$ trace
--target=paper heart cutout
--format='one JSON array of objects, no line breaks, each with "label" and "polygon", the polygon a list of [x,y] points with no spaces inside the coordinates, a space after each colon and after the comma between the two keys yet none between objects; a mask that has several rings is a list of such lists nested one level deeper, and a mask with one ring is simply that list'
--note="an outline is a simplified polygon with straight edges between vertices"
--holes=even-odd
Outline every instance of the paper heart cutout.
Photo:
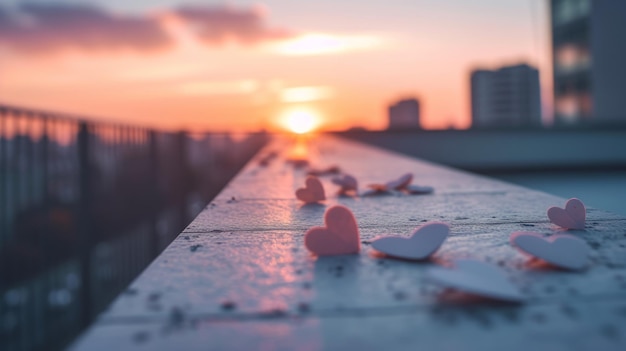
[{"label": "paper heart cutout", "polygon": [[341,176],[332,177],[331,182],[341,187],[341,191],[343,192],[352,191],[357,191],[358,187],[358,183],[355,177],[352,176],[347,174],[345,174]]},{"label": "paper heart cutout", "polygon": [[474,260],[456,260],[454,268],[434,267],[427,271],[427,276],[432,280],[442,285],[473,294],[500,300],[515,302],[520,302],[525,299],[517,287],[510,282],[504,271],[497,267],[488,263]]},{"label": "paper heart cutout", "polygon": [[541,234],[533,232],[516,232],[511,234],[510,240],[511,244],[526,254],[536,257],[553,265],[559,267],[574,270],[578,270],[584,268],[588,260],[591,249],[585,241],[577,237],[570,235],[562,234],[544,238]]},{"label": "paper heart cutout", "polygon": [[566,229],[585,229],[586,210],[582,201],[576,198],[572,198],[567,201],[565,209],[557,207],[552,207],[548,209],[547,214],[551,222]]},{"label": "paper heart cutout", "polygon": [[434,222],[432,223],[427,223],[413,231],[412,236],[408,238],[394,235],[377,238],[371,242],[372,247],[376,250],[389,256],[405,259],[414,260],[422,260],[431,256],[441,246],[448,236],[450,230],[448,224]]},{"label": "paper heart cutout", "polygon": [[296,193],[296,198],[306,203],[315,203],[326,199],[324,189],[322,184],[318,178],[314,176],[307,176],[305,183],[305,188],[301,188],[297,189]]},{"label": "paper heart cutout", "polygon": [[413,185],[412,184],[405,187],[406,192],[410,194],[429,194],[433,192],[434,192],[434,188],[429,186],[425,186]]},{"label": "paper heart cutout", "polygon": [[374,183],[376,184],[368,184],[367,187],[376,192],[387,192],[389,191],[388,187],[384,184],[380,184]]},{"label": "paper heart cutout", "polygon": [[324,216],[325,227],[312,227],[306,232],[304,240],[306,248],[311,252],[319,256],[353,254],[360,252],[360,237],[358,227],[354,216],[350,210],[343,206],[333,206],[327,210]]},{"label": "paper heart cutout", "polygon": [[365,197],[370,196],[387,195],[391,194],[388,189],[386,185],[382,184],[368,184],[367,187],[370,188],[361,193],[361,196]]},{"label": "paper heart cutout", "polygon": [[390,190],[401,190],[407,187],[411,182],[413,178],[413,174],[411,173],[407,173],[396,179],[388,182],[384,185]]},{"label": "paper heart cutout", "polygon": [[326,168],[320,169],[310,169],[307,173],[307,175],[320,176],[322,176],[334,174],[338,174],[342,171],[341,170],[338,165],[333,165]]},{"label": "paper heart cutout", "polygon": [[373,189],[367,189],[360,194],[360,196],[365,197],[376,196],[385,195],[389,195],[390,193],[386,191],[380,191]]}]

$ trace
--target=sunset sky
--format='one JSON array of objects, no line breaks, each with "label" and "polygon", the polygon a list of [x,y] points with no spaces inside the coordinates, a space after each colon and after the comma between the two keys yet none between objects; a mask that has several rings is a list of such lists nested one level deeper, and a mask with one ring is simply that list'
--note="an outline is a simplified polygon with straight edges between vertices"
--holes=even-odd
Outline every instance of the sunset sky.
[{"label": "sunset sky", "polygon": [[283,127],[288,116],[299,113],[313,116],[321,129],[344,129],[355,126],[377,129],[387,127],[386,106],[398,98],[417,96],[422,103],[422,126],[431,129],[468,127],[470,123],[469,73],[472,68],[527,62],[540,68],[544,110],[547,116],[551,105],[551,81],[547,3],[539,0],[400,0],[370,1],[304,0],[232,1],[154,0],[103,0],[27,1],[3,0],[0,6],[0,103],[83,114],[169,129],[212,130],[273,130]]}]

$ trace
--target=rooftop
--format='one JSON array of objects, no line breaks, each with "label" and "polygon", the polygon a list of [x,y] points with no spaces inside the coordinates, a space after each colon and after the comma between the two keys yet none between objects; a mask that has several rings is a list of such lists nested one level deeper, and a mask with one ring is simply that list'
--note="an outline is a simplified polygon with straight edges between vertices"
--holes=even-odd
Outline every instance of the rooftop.
[{"label": "rooftop", "polygon": [[[99,318],[95,324],[72,346],[72,350],[173,350],[273,349],[278,350],[356,349],[367,350],[394,349],[542,350],[571,348],[612,350],[623,349],[626,320],[626,218],[589,207],[586,230],[573,232],[593,248],[589,267],[578,274],[538,267],[509,245],[509,234],[523,230],[548,234],[561,232],[546,219],[546,208],[564,205],[565,199],[332,136],[321,136],[306,143],[309,164],[317,168],[336,165],[359,180],[361,186],[394,178],[405,172],[413,172],[417,184],[434,186],[432,195],[396,195],[368,197],[337,197],[328,178],[322,178],[329,199],[322,205],[303,205],[294,198],[294,191],[305,183],[306,170],[285,162],[294,148],[293,140],[276,138],[263,149]],[[437,264],[447,264],[458,258],[473,258],[501,266],[528,299],[524,304],[514,305],[461,298],[425,279],[425,270]],[[322,225],[324,210],[339,203],[353,210],[361,233],[362,252],[358,255],[315,258],[303,246],[303,236],[308,227]],[[369,243],[380,234],[407,235],[425,221],[440,221],[450,224],[451,235],[431,261],[418,263],[375,257]],[[274,150],[280,155],[265,166],[258,161]]]}]

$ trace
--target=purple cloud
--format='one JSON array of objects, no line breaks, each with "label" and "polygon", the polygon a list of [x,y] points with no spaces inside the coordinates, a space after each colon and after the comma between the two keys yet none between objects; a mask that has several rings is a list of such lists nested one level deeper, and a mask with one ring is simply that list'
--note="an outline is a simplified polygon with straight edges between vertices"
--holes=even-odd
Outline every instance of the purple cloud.
[{"label": "purple cloud", "polygon": [[245,44],[254,44],[260,42],[284,39],[293,36],[292,32],[284,29],[272,28],[268,28],[265,23],[265,18],[261,10],[253,8],[247,9],[242,9],[220,6],[181,6],[173,12],[185,22],[191,26],[198,37],[206,43],[214,45],[222,43],[229,40],[233,40]]},{"label": "purple cloud", "polygon": [[0,7],[0,43],[19,51],[28,52],[48,51],[66,48],[76,48],[88,50],[130,49],[144,51],[160,49],[169,45],[172,41],[156,19],[136,16],[115,16],[99,8],[87,5],[52,3],[21,3],[13,12]]},{"label": "purple cloud", "polygon": [[[115,15],[103,9],[88,5],[61,3],[27,3],[18,4],[16,8],[0,7],[0,45],[7,46],[17,51],[31,53],[48,52],[67,48],[94,51],[128,49],[138,51],[152,51],[165,48],[173,44],[174,40],[164,29],[159,18],[136,15]],[[252,8],[209,7],[204,6],[183,6],[166,12],[177,17],[203,42],[208,45],[219,45],[227,41],[235,41],[246,45],[271,40],[277,40],[289,37],[293,34],[285,29],[267,28],[262,11]]]}]

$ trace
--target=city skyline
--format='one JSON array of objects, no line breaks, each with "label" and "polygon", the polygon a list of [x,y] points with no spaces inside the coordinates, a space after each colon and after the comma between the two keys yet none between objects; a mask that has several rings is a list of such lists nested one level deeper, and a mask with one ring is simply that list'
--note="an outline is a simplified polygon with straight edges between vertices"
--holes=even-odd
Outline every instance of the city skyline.
[{"label": "city skyline", "polygon": [[[136,38],[126,34],[126,41],[119,41],[116,33],[109,33],[96,43],[81,35],[62,37],[73,31],[71,22],[61,30],[40,37],[12,35],[15,31],[0,30],[0,75],[0,100],[4,103],[88,115],[109,116],[114,120],[171,129],[210,130],[279,130],[289,116],[303,111],[316,116],[318,128],[327,129],[345,129],[354,126],[376,129],[386,128],[386,105],[400,97],[418,95],[423,104],[421,121],[424,129],[466,128],[470,126],[469,72],[477,66],[490,67],[526,61],[540,68],[545,113],[550,107],[551,94],[548,37],[547,6],[530,2],[506,3],[483,0],[470,5],[461,1],[432,2],[424,1],[415,3],[400,1],[359,4],[359,16],[346,16],[356,5],[325,2],[295,4],[284,1],[268,1],[261,5],[243,0],[227,6],[222,2],[183,2],[171,0],[126,2],[93,0],[88,2],[66,1],[64,10],[41,10],[43,2],[27,2],[36,21],[80,17],[77,4],[96,6],[99,24],[92,29],[106,34],[112,20],[145,25]],[[11,15],[6,9],[25,2],[10,1],[1,7],[5,17]],[[151,27],[153,32],[150,40],[139,40]],[[190,32],[189,27],[205,26],[205,32]]]}]

